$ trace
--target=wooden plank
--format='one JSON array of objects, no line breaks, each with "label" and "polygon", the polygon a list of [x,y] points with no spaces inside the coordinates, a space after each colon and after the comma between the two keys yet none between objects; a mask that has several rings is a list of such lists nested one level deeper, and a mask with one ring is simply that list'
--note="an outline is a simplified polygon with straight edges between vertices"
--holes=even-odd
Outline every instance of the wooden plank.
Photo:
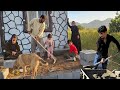
[{"label": "wooden plank", "polygon": [[3,18],[3,11],[0,11],[0,33],[1,41],[1,45],[2,53],[4,48],[5,42],[5,35],[4,28],[1,27],[4,27]]},{"label": "wooden plank", "polygon": [[2,23],[1,25],[2,22],[1,17],[2,19],[1,13],[2,15],[2,11],[0,11],[0,54],[2,51]]}]

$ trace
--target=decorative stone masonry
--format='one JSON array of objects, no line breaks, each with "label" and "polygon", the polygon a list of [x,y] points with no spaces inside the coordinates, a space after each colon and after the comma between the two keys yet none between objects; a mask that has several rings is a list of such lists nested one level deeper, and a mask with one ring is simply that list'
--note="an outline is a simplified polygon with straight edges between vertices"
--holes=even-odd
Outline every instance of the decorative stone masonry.
[{"label": "decorative stone masonry", "polygon": [[[14,33],[15,34],[18,36],[18,44],[20,45],[20,49],[22,52],[23,53],[30,53],[31,51],[31,36],[28,34],[23,32],[24,25],[23,22],[23,12],[21,11],[3,11],[3,26],[4,24],[3,28],[5,35],[5,40],[8,41]],[[51,32],[52,34],[55,46],[55,49],[63,49],[64,47],[67,43],[67,26],[68,28],[67,21],[67,11],[51,11],[53,12],[49,15],[51,16],[53,25],[52,26],[52,32]],[[44,32],[44,40],[46,40],[47,36],[50,32],[46,32],[45,34]],[[36,48],[37,51],[40,51],[38,50],[40,49]]]},{"label": "decorative stone masonry", "polygon": [[[45,75],[40,75],[36,76],[36,79],[80,79],[80,69],[75,69],[77,70],[69,70],[61,71],[51,72]],[[15,77],[11,79],[21,79],[24,77],[20,76],[22,77]],[[28,76],[23,79],[32,79],[30,78],[32,77]]]}]

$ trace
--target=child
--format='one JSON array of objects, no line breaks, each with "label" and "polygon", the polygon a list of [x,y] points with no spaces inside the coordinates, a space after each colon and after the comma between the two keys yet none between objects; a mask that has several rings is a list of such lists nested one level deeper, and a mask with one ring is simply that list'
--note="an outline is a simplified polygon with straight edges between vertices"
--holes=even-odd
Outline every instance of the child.
[{"label": "child", "polygon": [[47,56],[48,58],[46,59],[51,59],[51,55],[49,55],[52,54],[53,55],[54,42],[52,38],[52,35],[50,34],[48,34],[47,39],[45,42],[45,47],[47,48],[48,52],[50,52],[50,54],[48,53],[47,52]]},{"label": "child", "polygon": [[70,49],[69,52],[70,53],[66,56],[67,60],[72,60],[76,61],[76,57],[78,59],[80,59],[79,54],[78,56],[78,51],[75,45],[73,44],[71,40],[68,40],[68,44]]}]

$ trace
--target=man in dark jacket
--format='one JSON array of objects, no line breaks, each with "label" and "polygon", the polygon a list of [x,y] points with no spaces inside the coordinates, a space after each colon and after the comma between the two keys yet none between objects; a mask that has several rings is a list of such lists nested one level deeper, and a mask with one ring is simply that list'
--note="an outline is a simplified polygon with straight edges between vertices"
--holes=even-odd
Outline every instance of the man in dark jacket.
[{"label": "man in dark jacket", "polygon": [[11,59],[9,58],[16,59],[19,55],[20,53],[21,55],[19,44],[18,46],[17,37],[15,34],[13,34],[10,40],[6,43],[5,47],[5,51],[4,55],[5,59]]},{"label": "man in dark jacket", "polygon": [[[111,42],[115,43],[118,49],[119,52],[120,50],[120,45],[118,41],[112,36],[108,34],[107,35],[107,30],[106,26],[102,25],[104,26],[99,27],[98,30],[99,36],[100,36],[97,42],[97,52],[95,57],[94,64],[95,64],[100,61],[102,64],[102,69],[106,69],[107,67],[107,61],[104,62],[104,61],[108,56],[108,51],[110,43]],[[97,69],[98,65],[94,68]]]}]

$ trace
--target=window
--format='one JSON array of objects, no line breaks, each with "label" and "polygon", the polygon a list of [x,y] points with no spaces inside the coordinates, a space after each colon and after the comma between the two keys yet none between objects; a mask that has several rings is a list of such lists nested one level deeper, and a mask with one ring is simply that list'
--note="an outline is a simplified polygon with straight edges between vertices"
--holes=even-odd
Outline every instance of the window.
[{"label": "window", "polygon": [[38,17],[42,16],[40,15],[45,15],[47,19],[46,18],[45,24],[46,22],[46,27],[45,32],[52,32],[52,20],[50,15],[51,11],[38,11]]},{"label": "window", "polygon": [[42,16],[40,15],[45,15],[47,19],[46,18],[45,24],[46,22],[46,30],[49,26],[49,20],[48,11],[38,11],[38,17]]},{"label": "window", "polygon": [[33,18],[37,18],[37,14],[36,11],[23,11],[23,15],[24,23],[23,21],[24,28],[23,32],[26,33],[27,33],[28,25],[28,24]]},{"label": "window", "polygon": [[34,18],[40,17],[41,15],[45,15],[47,19],[46,18],[45,24],[46,22],[46,27],[45,32],[52,32],[52,20],[50,15],[51,13],[51,11],[23,11],[24,25],[24,32],[27,32],[28,24],[28,22],[32,20]]}]

